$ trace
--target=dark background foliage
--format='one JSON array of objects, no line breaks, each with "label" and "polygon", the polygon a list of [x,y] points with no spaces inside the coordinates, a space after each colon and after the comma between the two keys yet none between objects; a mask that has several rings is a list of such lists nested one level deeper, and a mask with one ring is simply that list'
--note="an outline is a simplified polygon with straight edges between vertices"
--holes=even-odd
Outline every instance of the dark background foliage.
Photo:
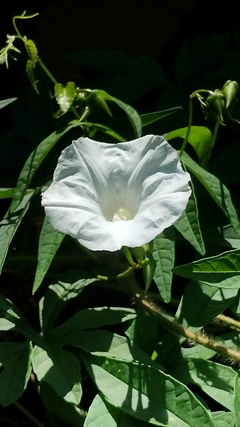
[{"label": "dark background foliage", "polygon": [[[240,81],[240,43],[239,18],[233,2],[229,1],[221,8],[220,3],[192,0],[130,0],[115,1],[111,0],[54,0],[44,1],[21,0],[14,2],[6,2],[0,16],[0,36],[1,48],[5,42],[6,34],[13,34],[12,17],[26,10],[28,14],[39,12],[39,16],[30,20],[23,20],[18,23],[20,31],[36,43],[40,56],[59,82],[75,81],[79,87],[101,88],[132,105],[141,113],[181,106],[183,111],[148,128],[150,132],[161,133],[187,125],[189,93],[201,88],[211,89],[220,88],[227,79]],[[1,111],[0,156],[0,187],[13,186],[27,156],[40,141],[54,130],[58,125],[52,114],[52,109],[47,86],[40,83],[41,96],[37,95],[30,86],[25,73],[26,58],[22,52],[17,62],[9,60],[9,71],[3,65],[0,69],[1,82],[0,99],[17,97],[18,101]],[[237,146],[239,139],[239,125],[231,123],[221,129],[218,143],[210,167],[216,175],[224,175],[218,155],[229,156],[229,164],[234,160],[234,176],[225,178],[237,200],[239,189],[240,156]],[[30,297],[34,264],[17,265],[21,274],[18,288],[7,267],[3,274],[4,281],[1,285],[7,296],[18,302],[22,311],[34,321],[35,301]],[[22,232],[13,242],[12,252],[20,246],[22,253],[36,255],[38,235],[42,220],[40,204],[37,198],[34,209],[24,221]],[[13,413],[11,408],[6,408],[0,416],[2,426],[32,425],[19,418],[19,412]],[[40,169],[41,182],[51,178],[53,163],[59,153],[53,152],[44,168]],[[213,124],[204,120],[197,104],[194,113],[194,124],[208,126],[213,130]],[[230,155],[228,143],[237,151],[235,156]],[[8,205],[7,201],[1,204],[1,217]],[[26,405],[32,390],[28,391],[29,395],[22,398],[22,404]],[[39,405],[33,409],[37,416],[42,414]],[[68,239],[63,250],[68,251]],[[55,271],[61,269],[56,262]],[[61,145],[66,146],[64,138]],[[18,47],[23,51],[23,45]]]}]

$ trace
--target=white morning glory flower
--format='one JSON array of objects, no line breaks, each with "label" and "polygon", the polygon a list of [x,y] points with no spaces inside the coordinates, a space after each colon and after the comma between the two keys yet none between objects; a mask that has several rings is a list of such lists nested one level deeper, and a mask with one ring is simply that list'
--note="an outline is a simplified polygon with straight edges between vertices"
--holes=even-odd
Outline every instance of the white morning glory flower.
[{"label": "white morning glory flower", "polygon": [[75,238],[84,246],[91,250],[100,250],[115,251],[124,246],[132,248],[147,244],[166,228],[172,225],[181,215],[185,209],[191,193],[189,185],[190,175],[182,169],[177,153],[162,136],[147,135],[132,141],[115,144],[98,142],[90,139],[82,137],[75,141],[61,153],[54,175],[52,184],[42,195],[42,202],[48,219],[54,228]]}]

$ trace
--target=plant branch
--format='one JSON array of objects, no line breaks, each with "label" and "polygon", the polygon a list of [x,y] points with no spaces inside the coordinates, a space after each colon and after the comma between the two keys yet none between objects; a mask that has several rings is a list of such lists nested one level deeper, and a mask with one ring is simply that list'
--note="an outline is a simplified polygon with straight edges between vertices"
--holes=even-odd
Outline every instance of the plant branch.
[{"label": "plant branch", "polygon": [[28,418],[37,426],[40,427],[44,427],[44,425],[31,413],[25,408],[20,404],[18,402],[14,402],[14,405]]},{"label": "plant branch", "polygon": [[170,330],[178,335],[183,336],[214,351],[220,355],[240,361],[240,351],[235,349],[226,347],[222,344],[216,341],[211,340],[208,337],[183,326],[172,320],[166,315],[160,311],[159,307],[153,302],[149,300],[143,293],[143,292],[135,287],[134,297],[141,306],[147,311],[151,314],[159,317],[164,325]]}]

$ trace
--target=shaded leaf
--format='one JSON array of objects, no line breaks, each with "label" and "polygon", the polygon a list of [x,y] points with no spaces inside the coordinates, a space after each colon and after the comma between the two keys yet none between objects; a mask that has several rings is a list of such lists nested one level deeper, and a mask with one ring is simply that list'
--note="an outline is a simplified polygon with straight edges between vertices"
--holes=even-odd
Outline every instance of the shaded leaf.
[{"label": "shaded leaf", "polygon": [[200,329],[214,319],[219,314],[225,311],[231,304],[234,299],[238,294],[238,289],[219,289],[215,286],[210,286],[206,284],[191,281],[185,289],[176,314],[178,321],[185,326],[193,328]]},{"label": "shaded leaf", "polygon": [[178,111],[182,110],[182,107],[178,106],[180,107],[174,107],[166,110],[158,111],[150,113],[140,115],[141,120],[142,124],[142,127],[146,126],[159,120]]},{"label": "shaded leaf", "polygon": [[65,235],[55,230],[45,217],[41,231],[39,239],[38,260],[33,287],[33,294],[41,284],[48,270],[55,255],[65,236]]},{"label": "shaded leaf", "polygon": [[94,308],[84,309],[77,312],[72,316],[65,322],[59,326],[54,329],[54,335],[62,336],[76,331],[86,329],[99,328],[108,325],[117,324],[130,319],[135,318],[136,314],[134,310],[125,308],[111,307],[98,307]]},{"label": "shaded leaf", "polygon": [[60,131],[56,131],[54,132],[40,143],[36,149],[31,153],[26,162],[19,176],[18,181],[10,208],[10,212],[13,212],[19,205],[25,195],[27,190],[34,175],[41,164],[47,155],[50,151],[63,135],[73,128],[80,125],[78,123],[74,123]]},{"label": "shaded leaf", "polygon": [[30,82],[33,88],[36,92],[38,95],[39,93],[37,86],[37,82],[35,78],[34,72],[35,64],[32,60],[28,59],[26,66],[26,71]]},{"label": "shaded leaf", "polygon": [[173,277],[172,268],[174,267],[175,255],[175,235],[173,226],[169,228],[155,238],[153,244],[153,256],[156,262],[156,266],[153,278],[157,286],[162,299],[166,303],[170,302],[171,297],[172,275]]},{"label": "shaded leaf", "polygon": [[43,332],[45,336],[50,335],[53,328],[53,324],[61,310],[65,306],[67,302],[73,298],[77,297],[82,291],[85,287],[98,280],[99,279],[93,278],[87,278],[86,272],[83,271],[82,274],[86,276],[86,278],[82,278],[77,281],[73,283],[65,283],[60,281],[56,284],[49,286],[47,291],[44,297],[40,301],[39,306],[39,310],[40,324]]},{"label": "shaded leaf", "polygon": [[38,334],[34,331],[30,325],[23,316],[21,312],[17,308],[11,301],[2,295],[0,295],[0,321],[4,329],[2,330],[8,330],[13,328],[27,337],[31,340],[35,340],[38,339]]},{"label": "shaded leaf", "polygon": [[140,137],[142,134],[142,126],[141,119],[137,112],[134,108],[120,100],[114,97],[113,97],[104,91],[102,90],[97,90],[97,94],[102,98],[107,101],[115,102],[126,114],[132,126],[135,133],[136,137]]},{"label": "shaded leaf", "polygon": [[21,343],[1,342],[0,345],[0,402],[2,406],[7,406],[19,399],[25,389],[30,376],[31,370],[31,361],[30,357],[32,349],[30,343]]},{"label": "shaded leaf", "polygon": [[205,247],[202,235],[199,221],[198,212],[197,202],[193,186],[191,182],[192,192],[185,210],[179,219],[175,221],[174,226],[191,245],[203,256],[205,252]]},{"label": "shaded leaf", "polygon": [[86,412],[82,409],[81,409],[76,405],[70,403],[60,397],[47,382],[43,381],[39,388],[40,392],[40,396],[43,403],[48,412],[57,416],[64,422],[68,425],[79,427],[83,426],[84,421],[86,417]]},{"label": "shaded leaf", "polygon": [[240,236],[240,227],[236,210],[232,202],[230,193],[228,189],[222,184],[220,180],[213,175],[203,169],[195,162],[184,152],[181,159],[185,165],[193,174],[205,188],[226,216],[229,222],[232,226],[237,234]]},{"label": "shaded leaf", "polygon": [[34,190],[26,194],[16,209],[11,211],[9,207],[9,209],[1,222],[0,235],[0,273],[1,273],[10,245],[15,234],[20,224],[30,205],[30,201],[35,194]]}]

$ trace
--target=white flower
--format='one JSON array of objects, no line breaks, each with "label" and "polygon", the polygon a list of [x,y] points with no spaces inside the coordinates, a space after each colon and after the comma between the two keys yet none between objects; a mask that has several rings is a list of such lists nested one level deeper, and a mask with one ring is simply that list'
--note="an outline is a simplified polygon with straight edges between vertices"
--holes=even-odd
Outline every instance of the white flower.
[{"label": "white flower", "polygon": [[135,140],[116,144],[104,143],[82,137],[75,141],[61,153],[54,175],[52,185],[42,194],[42,202],[48,219],[54,228],[75,238],[84,246],[91,250],[101,250],[114,251],[119,250],[122,246],[137,247],[148,243],[166,228],[173,224],[181,215],[186,207],[191,191],[188,183],[190,179],[189,174],[182,169],[177,153],[162,136],[148,135]]}]

